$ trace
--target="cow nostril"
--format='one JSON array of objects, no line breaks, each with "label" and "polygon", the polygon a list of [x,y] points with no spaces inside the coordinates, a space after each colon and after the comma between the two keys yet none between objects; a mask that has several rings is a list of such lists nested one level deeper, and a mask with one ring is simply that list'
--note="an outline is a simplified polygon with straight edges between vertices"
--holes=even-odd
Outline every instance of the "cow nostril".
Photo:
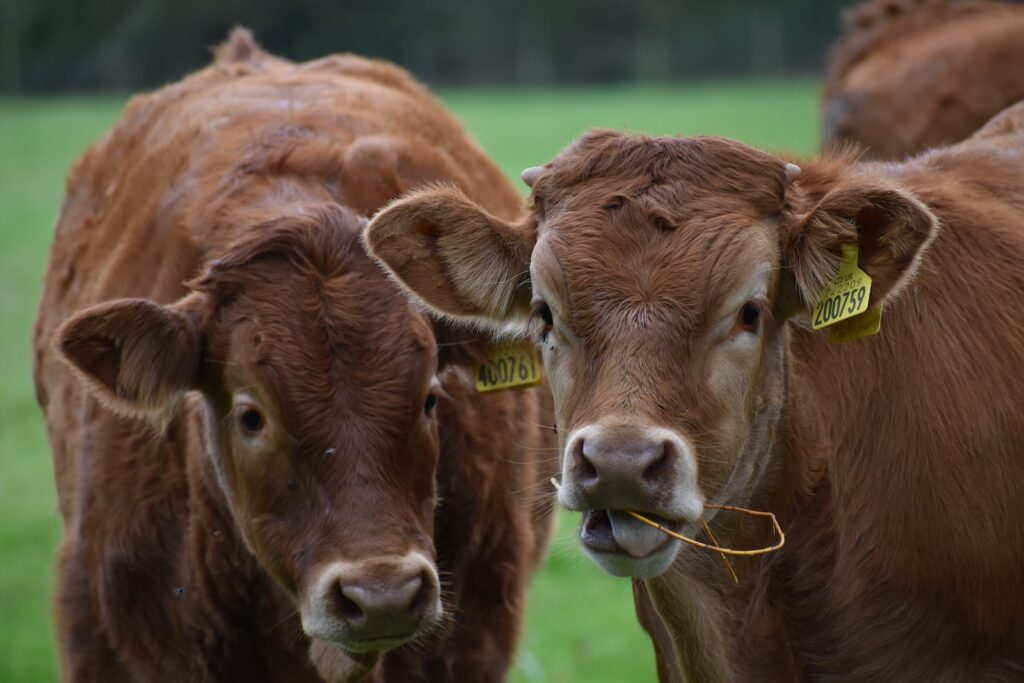
[{"label": "cow nostril", "polygon": [[671,457],[671,444],[665,443],[660,450],[660,454],[649,464],[645,467],[642,473],[642,478],[646,481],[651,483],[655,482],[663,476],[667,474]]},{"label": "cow nostril", "polygon": [[335,590],[335,603],[336,613],[344,620],[352,624],[358,624],[363,623],[366,619],[366,615],[361,606],[344,594],[344,589],[339,583]]},{"label": "cow nostril", "polygon": [[426,611],[427,605],[431,598],[432,591],[431,587],[432,585],[426,571],[421,574],[419,587],[409,605],[409,611],[413,614],[418,614]]},{"label": "cow nostril", "polygon": [[598,472],[592,463],[587,458],[582,458],[580,470],[580,478],[586,480],[596,480],[598,477]]},{"label": "cow nostril", "polygon": [[575,459],[577,463],[577,475],[581,481],[585,481],[592,482],[598,480],[598,472],[594,464],[588,456],[587,451],[587,444],[583,442],[579,442],[575,448]]}]

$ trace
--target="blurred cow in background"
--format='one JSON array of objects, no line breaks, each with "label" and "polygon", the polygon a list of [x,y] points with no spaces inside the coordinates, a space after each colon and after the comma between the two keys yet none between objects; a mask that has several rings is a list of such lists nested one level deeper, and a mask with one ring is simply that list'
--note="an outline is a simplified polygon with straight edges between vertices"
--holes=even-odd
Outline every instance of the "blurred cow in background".
[{"label": "blurred cow in background", "polygon": [[851,10],[846,17],[846,34],[832,47],[823,94],[823,144],[852,142],[863,148],[867,159],[898,159],[930,148],[964,140],[1001,110],[1024,98],[1024,6],[998,2],[933,0],[873,0]]}]

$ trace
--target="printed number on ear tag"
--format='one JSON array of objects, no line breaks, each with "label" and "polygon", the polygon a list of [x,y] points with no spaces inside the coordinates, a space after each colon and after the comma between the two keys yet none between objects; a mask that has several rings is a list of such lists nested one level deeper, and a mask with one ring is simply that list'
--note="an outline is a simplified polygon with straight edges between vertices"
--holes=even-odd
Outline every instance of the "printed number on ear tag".
[{"label": "printed number on ear tag", "polygon": [[488,362],[479,364],[474,368],[475,386],[478,392],[487,392],[515,388],[525,388],[539,384],[543,378],[542,364],[537,350],[532,344],[513,344],[494,347],[488,355]]},{"label": "printed number on ear tag", "polygon": [[839,269],[834,279],[825,286],[813,308],[812,315],[812,329],[819,329],[861,314],[868,310],[871,285],[871,278],[858,267],[858,246],[852,243],[842,245],[842,256]]}]

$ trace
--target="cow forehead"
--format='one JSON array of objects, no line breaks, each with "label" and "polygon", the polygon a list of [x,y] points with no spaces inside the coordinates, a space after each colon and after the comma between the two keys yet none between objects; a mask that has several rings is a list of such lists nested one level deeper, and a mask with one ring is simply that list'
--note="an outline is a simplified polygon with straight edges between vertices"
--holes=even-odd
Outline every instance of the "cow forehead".
[{"label": "cow forehead", "polygon": [[319,279],[307,273],[294,273],[291,277],[269,276],[240,298],[235,307],[238,316],[233,326],[230,361],[243,371],[240,380],[257,379],[275,399],[294,438],[315,448],[338,440],[337,425],[349,425],[353,440],[400,438],[420,391],[433,374],[437,346],[429,322],[377,271],[356,271],[328,279]]},{"label": "cow forehead", "polygon": [[618,197],[646,204],[648,208],[672,212],[720,211],[731,206],[745,206],[754,212],[764,215],[780,210],[784,197],[786,182],[785,164],[781,159],[733,140],[710,137],[658,137],[627,134],[615,131],[595,130],[587,133],[560,153],[546,166],[533,185],[534,196],[541,206],[578,210],[600,205]]},{"label": "cow forehead", "polygon": [[554,298],[561,314],[570,318],[583,336],[618,322],[624,329],[665,324],[679,330],[696,331],[712,321],[721,306],[731,301],[767,268],[773,269],[779,262],[777,241],[772,238],[771,221],[743,212],[692,217],[669,231],[644,222],[644,218],[628,212],[604,212],[601,216],[563,215],[547,220],[536,248],[532,265],[538,293],[545,298]]},{"label": "cow forehead", "polygon": [[429,323],[394,287],[380,269],[364,257],[355,262],[350,262],[341,270],[329,273],[319,272],[305,265],[286,262],[265,266],[249,284],[240,298],[241,316],[259,317],[266,323],[280,326],[280,332],[293,344],[316,347],[324,354],[342,354],[360,352],[365,347],[378,347],[385,360],[392,346],[397,351],[409,346],[430,353],[434,345]]}]

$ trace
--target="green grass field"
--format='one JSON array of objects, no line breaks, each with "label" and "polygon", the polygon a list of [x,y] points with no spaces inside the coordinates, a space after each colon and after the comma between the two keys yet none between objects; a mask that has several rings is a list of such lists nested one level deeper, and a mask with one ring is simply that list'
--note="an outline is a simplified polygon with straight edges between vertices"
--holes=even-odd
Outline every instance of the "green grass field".
[{"label": "green grass field", "polygon": [[[30,336],[49,244],[62,195],[64,174],[74,159],[120,116],[123,97],[78,97],[53,99],[0,99],[0,398],[0,682],[57,680],[50,602],[53,557],[60,531],[53,487],[49,452],[31,385]],[[661,134],[713,134],[733,137],[769,149],[811,153],[817,145],[817,83],[809,81],[782,81],[603,89],[522,90],[478,89],[445,92],[442,99],[459,115],[483,147],[517,183],[520,169],[543,163],[584,129],[597,126]],[[634,620],[629,582],[602,576],[576,548],[574,534],[577,518],[565,515],[548,561],[531,592],[525,640],[512,681],[583,682],[655,681],[652,649]]]}]

